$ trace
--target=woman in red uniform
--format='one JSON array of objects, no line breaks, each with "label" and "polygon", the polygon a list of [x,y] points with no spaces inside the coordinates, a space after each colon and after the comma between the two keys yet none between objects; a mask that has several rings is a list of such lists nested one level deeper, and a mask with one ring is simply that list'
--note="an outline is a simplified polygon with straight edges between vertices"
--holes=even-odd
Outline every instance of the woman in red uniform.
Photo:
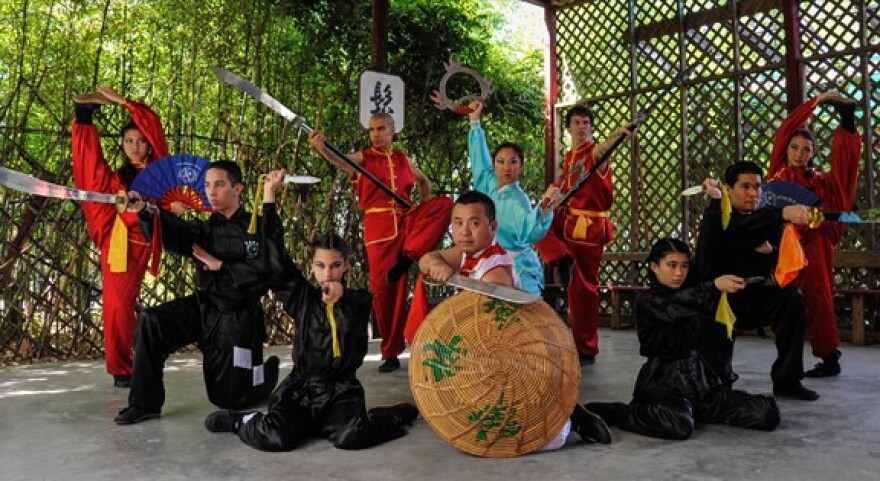
[{"label": "woman in red uniform", "polygon": [[[855,199],[861,150],[861,138],[855,127],[855,101],[843,98],[838,92],[827,92],[801,105],[791,112],[777,131],[770,162],[768,180],[790,181],[806,187],[818,196],[825,211],[845,211],[852,210]],[[803,293],[806,303],[807,331],[806,336],[811,343],[813,355],[823,360],[804,374],[808,377],[837,376],[840,372],[839,334],[834,311],[832,294],[833,280],[833,257],[835,248],[843,233],[844,224],[827,222],[816,229],[799,228],[808,264],[796,280]],[[834,106],[841,118],[840,126],[833,133],[830,163],[831,167],[827,173],[814,171],[812,161],[817,148],[815,136],[805,126],[817,106],[823,102]]]},{"label": "woman in red uniform", "polygon": [[[125,191],[138,172],[154,160],[168,155],[168,146],[159,117],[146,105],[125,98],[112,89],[105,87],[93,92],[75,97],[75,120],[72,130],[72,155],[73,177],[76,188],[95,192],[114,193]],[[135,304],[151,252],[150,243],[139,230],[137,213],[118,213],[114,205],[85,202],[81,204],[91,238],[100,249],[103,284],[102,295],[102,316],[107,370],[114,378],[114,386],[125,388],[129,387],[133,360],[132,341],[136,325]],[[123,127],[121,134],[126,162],[115,172],[104,158],[97,130],[92,121],[93,114],[101,104],[122,104],[129,112],[132,120]]]}]

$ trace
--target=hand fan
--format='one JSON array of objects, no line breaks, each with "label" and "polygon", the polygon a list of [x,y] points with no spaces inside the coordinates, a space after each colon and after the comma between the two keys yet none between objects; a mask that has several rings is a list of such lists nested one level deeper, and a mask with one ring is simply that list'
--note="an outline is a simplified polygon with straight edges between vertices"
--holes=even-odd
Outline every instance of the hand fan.
[{"label": "hand fan", "polygon": [[790,205],[801,204],[813,207],[821,207],[821,200],[812,192],[808,189],[796,183],[787,181],[772,181],[762,185],[762,194],[759,207],[763,207],[769,205],[781,208]]},{"label": "hand fan", "polygon": [[197,211],[211,211],[211,206],[204,189],[205,175],[210,163],[207,159],[189,154],[178,154],[161,158],[151,163],[136,176],[131,185],[130,190],[136,191],[146,198],[156,203],[161,207],[166,208],[173,202],[178,201]]}]

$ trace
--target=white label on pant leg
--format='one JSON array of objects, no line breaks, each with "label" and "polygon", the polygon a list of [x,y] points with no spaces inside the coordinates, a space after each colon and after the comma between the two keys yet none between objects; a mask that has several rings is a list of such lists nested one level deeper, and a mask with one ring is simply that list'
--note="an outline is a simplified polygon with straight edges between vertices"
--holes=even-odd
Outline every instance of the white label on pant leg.
[{"label": "white label on pant leg", "polygon": [[264,381],[264,365],[260,364],[262,365],[254,366],[253,371],[253,386],[263,385]]},{"label": "white label on pant leg", "polygon": [[234,367],[238,367],[247,369],[251,369],[252,367],[251,349],[234,346],[234,359],[233,363]]}]

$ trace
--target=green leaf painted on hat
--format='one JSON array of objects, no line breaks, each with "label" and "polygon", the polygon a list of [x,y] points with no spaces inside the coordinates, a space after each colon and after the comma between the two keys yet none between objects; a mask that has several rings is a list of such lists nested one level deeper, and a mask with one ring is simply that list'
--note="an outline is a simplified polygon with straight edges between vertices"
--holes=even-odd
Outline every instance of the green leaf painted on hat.
[{"label": "green leaf painted on hat", "polygon": [[499,331],[511,324],[522,322],[520,317],[516,315],[519,310],[517,306],[511,303],[495,298],[488,298],[483,305],[483,313],[493,313],[495,322]]},{"label": "green leaf painted on hat", "polygon": [[448,344],[444,344],[437,338],[431,343],[424,345],[423,351],[428,354],[433,354],[435,358],[424,359],[421,363],[431,369],[435,382],[439,382],[445,378],[454,376],[457,372],[462,370],[461,366],[457,365],[458,361],[469,353],[466,348],[458,347],[463,338],[459,335],[454,335]]},{"label": "green leaf painted on hat", "polygon": [[506,405],[504,399],[504,392],[502,391],[494,404],[487,404],[483,409],[473,412],[468,415],[468,420],[473,424],[477,425],[478,429],[475,438],[476,441],[489,441],[491,433],[494,440],[516,436],[521,430],[517,408]]}]

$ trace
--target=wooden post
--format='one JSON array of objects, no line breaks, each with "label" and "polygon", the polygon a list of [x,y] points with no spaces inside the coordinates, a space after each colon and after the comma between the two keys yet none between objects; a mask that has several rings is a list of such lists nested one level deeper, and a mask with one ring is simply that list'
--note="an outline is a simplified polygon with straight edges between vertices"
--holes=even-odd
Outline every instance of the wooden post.
[{"label": "wooden post", "polygon": [[555,104],[557,100],[559,91],[557,70],[556,34],[556,23],[555,19],[556,7],[548,4],[544,8],[544,16],[547,29],[547,42],[545,46],[544,64],[545,70],[545,99],[544,103],[545,111],[545,184],[548,186],[556,180],[556,157],[555,134],[556,125],[555,110]]},{"label": "wooden post", "polygon": [[799,22],[799,0],[783,0],[782,12],[784,19],[785,43],[786,48],[785,59],[785,77],[787,97],[787,108],[790,112],[804,102],[802,58],[801,36]]},{"label": "wooden post", "polygon": [[389,0],[372,0],[372,24],[371,31],[372,35],[371,56],[372,70],[384,73],[388,73],[388,34],[389,12]]}]

